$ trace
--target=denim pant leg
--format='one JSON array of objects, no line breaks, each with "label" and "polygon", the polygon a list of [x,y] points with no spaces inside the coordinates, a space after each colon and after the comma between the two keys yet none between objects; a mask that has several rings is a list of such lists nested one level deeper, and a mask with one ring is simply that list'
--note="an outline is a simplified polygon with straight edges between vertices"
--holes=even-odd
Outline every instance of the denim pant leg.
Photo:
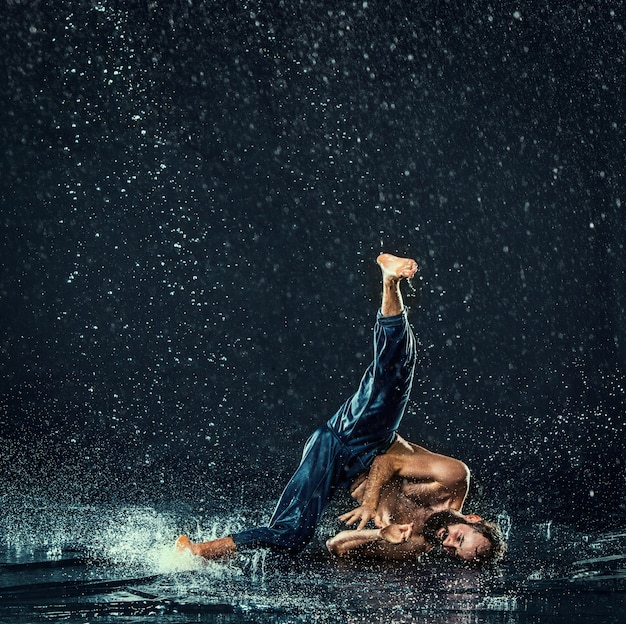
[{"label": "denim pant leg", "polygon": [[392,445],[408,402],[413,380],[417,355],[416,340],[407,319],[405,310],[400,315],[386,316],[378,314],[374,331],[374,358],[364,375],[357,391],[337,412],[327,423],[349,449],[351,458],[345,464],[346,480],[351,481],[361,472],[368,469],[376,455],[383,453]]},{"label": "denim pant leg", "polygon": [[415,364],[415,340],[404,313],[393,317],[378,315],[374,331],[374,360],[367,370],[356,392],[327,423],[314,432],[305,445],[301,462],[282,494],[268,526],[255,528],[231,535],[238,548],[264,546],[295,551],[302,550],[312,538],[324,510],[337,487],[346,485],[360,472],[368,468],[376,455],[385,451],[392,444],[409,397]]},{"label": "denim pant leg", "polygon": [[234,534],[231,536],[238,548],[265,546],[297,552],[303,549],[313,537],[317,525],[338,484],[338,479],[341,475],[345,452],[337,436],[324,424],[310,437],[305,446],[300,464],[283,492],[267,527],[259,527]]}]

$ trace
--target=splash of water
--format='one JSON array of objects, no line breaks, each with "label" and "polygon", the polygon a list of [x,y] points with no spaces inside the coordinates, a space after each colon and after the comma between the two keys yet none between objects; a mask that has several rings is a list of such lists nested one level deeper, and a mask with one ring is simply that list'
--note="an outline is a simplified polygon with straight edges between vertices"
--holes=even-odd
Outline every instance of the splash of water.
[{"label": "splash of water", "polygon": [[[178,551],[173,545],[183,526],[189,526],[189,520],[169,511],[157,510],[150,507],[109,507],[60,505],[47,501],[27,499],[13,499],[9,501],[4,497],[0,519],[0,538],[18,561],[41,558],[60,559],[78,553],[91,561],[111,565],[126,574],[152,575],[212,569],[218,573],[226,568],[224,564],[209,562],[185,552]],[[190,533],[198,540],[212,539],[219,532],[239,526],[237,517],[225,520],[216,518],[207,521],[193,520],[195,527]],[[258,569],[260,562],[255,560],[254,567]]]}]

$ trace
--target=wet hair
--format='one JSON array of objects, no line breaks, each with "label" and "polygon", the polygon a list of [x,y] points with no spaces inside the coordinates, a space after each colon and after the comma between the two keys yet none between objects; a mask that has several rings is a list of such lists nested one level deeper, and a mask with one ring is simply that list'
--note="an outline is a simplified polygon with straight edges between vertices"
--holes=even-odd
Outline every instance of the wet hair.
[{"label": "wet hair", "polygon": [[482,566],[493,565],[499,562],[503,557],[506,550],[506,543],[501,529],[497,524],[489,521],[483,520],[476,522],[469,521],[459,512],[451,510],[445,510],[432,514],[425,522],[423,530],[423,534],[427,542],[433,545],[440,545],[435,535],[439,529],[454,524],[465,524],[471,527],[475,531],[482,535],[489,541],[490,545],[489,549],[471,562],[471,564]]},{"label": "wet hair", "polygon": [[467,522],[474,530],[484,536],[490,543],[490,547],[486,552],[481,554],[474,562],[478,565],[495,565],[503,558],[507,548],[503,533],[499,525],[493,522],[483,520],[474,523]]}]

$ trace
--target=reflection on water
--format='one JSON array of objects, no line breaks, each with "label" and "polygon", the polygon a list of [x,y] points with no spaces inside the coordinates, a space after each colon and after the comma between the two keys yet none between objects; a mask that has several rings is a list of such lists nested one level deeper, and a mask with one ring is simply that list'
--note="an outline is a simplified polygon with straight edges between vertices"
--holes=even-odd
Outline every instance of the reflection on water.
[{"label": "reflection on water", "polygon": [[354,622],[505,623],[586,621],[621,622],[626,603],[626,532],[581,533],[557,524],[518,527],[511,521],[510,552],[504,565],[494,572],[463,568],[434,556],[413,564],[360,564],[333,560],[319,548],[298,559],[282,558],[260,552],[225,562],[207,562],[172,550],[173,538],[182,530],[204,539],[241,526],[242,517],[193,516],[189,510],[158,510],[146,507],[56,507],[44,501],[4,500],[0,519],[2,568],[0,584],[0,622],[64,621],[137,622],[158,615],[161,622]]}]

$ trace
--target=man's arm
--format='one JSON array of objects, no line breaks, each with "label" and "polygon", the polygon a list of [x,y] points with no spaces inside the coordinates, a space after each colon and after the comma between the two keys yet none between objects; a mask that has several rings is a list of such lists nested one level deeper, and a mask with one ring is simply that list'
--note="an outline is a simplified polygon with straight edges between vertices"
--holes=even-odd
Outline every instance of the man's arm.
[{"label": "man's arm", "polygon": [[404,478],[420,483],[420,497],[434,499],[444,491],[459,499],[459,508],[466,494],[469,483],[469,470],[465,464],[453,458],[434,453],[416,445],[409,443],[398,436],[398,440],[388,452],[375,458],[371,466],[365,485],[364,493],[359,507],[339,517],[339,519],[347,524],[359,523],[357,529],[363,529],[369,520],[373,518],[377,526],[382,526],[381,519],[377,517],[377,511],[380,500],[382,488],[394,478]]},{"label": "man's arm", "polygon": [[363,484],[364,492],[360,506],[347,513],[340,516],[339,519],[349,525],[359,522],[357,529],[359,530],[363,529],[369,520],[374,518],[375,523],[378,527],[382,526],[381,519],[376,517],[382,489],[398,472],[398,465],[393,456],[385,454],[375,458],[370,468],[367,478]]},{"label": "man's arm", "polygon": [[368,558],[385,559],[403,559],[421,555],[429,549],[422,535],[413,535],[413,524],[403,525],[392,524],[382,529],[362,530],[348,530],[340,532],[326,542],[328,550],[334,555],[340,557],[359,556]]}]

